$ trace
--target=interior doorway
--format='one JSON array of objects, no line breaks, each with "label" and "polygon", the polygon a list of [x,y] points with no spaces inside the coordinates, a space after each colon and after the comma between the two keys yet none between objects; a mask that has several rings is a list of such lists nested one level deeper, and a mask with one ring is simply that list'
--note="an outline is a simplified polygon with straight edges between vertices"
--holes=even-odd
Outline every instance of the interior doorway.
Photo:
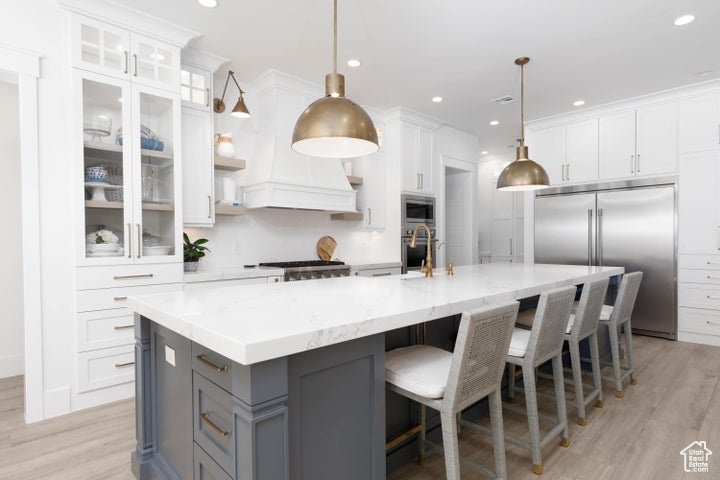
[{"label": "interior doorway", "polygon": [[[452,252],[454,266],[467,265],[474,263],[475,235],[473,182],[474,178],[474,170],[461,168],[457,165],[451,166],[445,161],[445,186],[445,239]],[[448,252],[444,258],[449,262]]]},{"label": "interior doorway", "polygon": [[0,114],[0,204],[4,206],[3,233],[0,237],[0,250],[3,254],[3,273],[0,277],[0,303],[3,307],[3,313],[0,317],[0,328],[3,333],[0,337],[0,379],[20,375],[24,373],[23,244],[22,239],[22,192],[19,90],[17,74],[0,70],[0,103],[3,107]]}]

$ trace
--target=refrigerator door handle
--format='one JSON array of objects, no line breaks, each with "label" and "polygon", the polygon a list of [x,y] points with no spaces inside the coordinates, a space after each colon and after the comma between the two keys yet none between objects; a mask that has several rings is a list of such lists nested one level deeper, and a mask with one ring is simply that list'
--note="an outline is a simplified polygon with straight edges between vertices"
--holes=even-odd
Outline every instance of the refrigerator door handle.
[{"label": "refrigerator door handle", "polygon": [[603,252],[602,245],[603,247],[602,236],[602,225],[603,209],[599,208],[597,213],[598,217],[597,230],[597,243],[598,257],[597,262],[598,266],[602,267],[602,258]]},{"label": "refrigerator door handle", "polygon": [[592,209],[588,209],[588,267],[592,266]]}]

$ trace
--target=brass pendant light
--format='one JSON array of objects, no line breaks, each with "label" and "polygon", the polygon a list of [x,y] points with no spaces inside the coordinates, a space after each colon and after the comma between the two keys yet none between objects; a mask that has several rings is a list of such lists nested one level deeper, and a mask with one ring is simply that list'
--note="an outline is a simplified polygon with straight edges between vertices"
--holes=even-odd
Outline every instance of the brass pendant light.
[{"label": "brass pendant light", "polygon": [[529,158],[528,148],[524,143],[524,65],[528,63],[530,59],[526,57],[522,57],[515,60],[515,64],[520,66],[521,70],[521,135],[518,140],[519,144],[517,148],[516,157],[517,159],[504,168],[499,177],[497,183],[497,189],[505,191],[520,191],[535,190],[545,188],[549,186],[549,178],[547,173],[542,166]]},{"label": "brass pendant light", "polygon": [[292,139],[292,149],[299,153],[310,156],[329,158],[349,158],[369,155],[379,150],[377,132],[369,115],[357,104],[345,97],[345,83],[343,74],[337,74],[337,0],[334,0],[334,33],[333,56],[333,73],[325,76],[325,87],[326,95],[312,103],[299,117],[295,126]]}]

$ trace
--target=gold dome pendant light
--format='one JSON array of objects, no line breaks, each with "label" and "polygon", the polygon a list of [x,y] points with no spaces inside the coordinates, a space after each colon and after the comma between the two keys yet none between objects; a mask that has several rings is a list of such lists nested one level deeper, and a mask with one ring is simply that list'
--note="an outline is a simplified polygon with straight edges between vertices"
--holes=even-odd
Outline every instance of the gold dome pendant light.
[{"label": "gold dome pendant light", "polygon": [[529,158],[528,148],[524,143],[524,65],[529,62],[529,58],[522,57],[515,60],[515,64],[520,66],[521,70],[521,134],[515,160],[503,169],[497,181],[497,189],[505,191],[520,191],[535,190],[545,188],[549,186],[549,178],[547,173],[542,166]]},{"label": "gold dome pendant light", "polygon": [[318,99],[305,109],[296,122],[292,139],[292,149],[298,153],[310,156],[329,158],[349,158],[369,155],[379,150],[377,132],[369,115],[357,104],[345,97],[345,83],[343,74],[337,74],[337,0],[334,0],[334,33],[333,56],[333,73],[325,76],[325,97]]}]

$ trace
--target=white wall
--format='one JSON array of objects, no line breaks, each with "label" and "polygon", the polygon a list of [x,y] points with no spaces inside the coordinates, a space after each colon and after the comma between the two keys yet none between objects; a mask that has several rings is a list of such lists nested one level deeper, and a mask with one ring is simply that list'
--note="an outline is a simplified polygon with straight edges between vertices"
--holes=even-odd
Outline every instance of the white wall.
[{"label": "white wall", "polygon": [[0,301],[3,311],[0,319],[0,378],[23,374],[24,369],[23,354],[24,329],[23,314],[21,208],[21,170],[19,127],[19,101],[17,84],[8,82],[0,75],[0,103],[3,107],[0,116],[0,201],[0,205],[4,205],[3,232],[0,236],[0,252],[3,252],[3,271],[0,277]]}]

